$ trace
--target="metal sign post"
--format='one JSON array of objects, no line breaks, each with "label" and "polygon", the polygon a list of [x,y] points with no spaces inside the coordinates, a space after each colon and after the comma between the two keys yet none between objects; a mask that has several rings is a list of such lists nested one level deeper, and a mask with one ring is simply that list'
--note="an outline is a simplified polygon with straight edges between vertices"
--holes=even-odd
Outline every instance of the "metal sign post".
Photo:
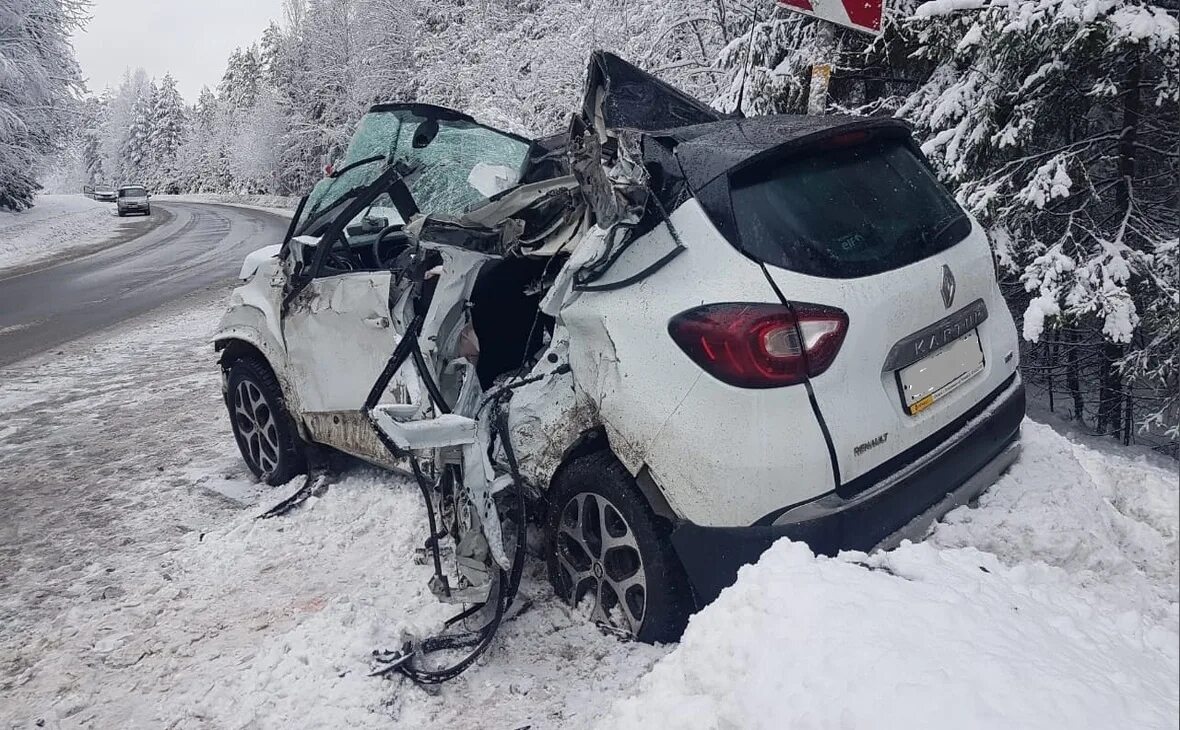
[{"label": "metal sign post", "polygon": [[[882,22],[886,0],[776,0],[778,5],[791,11],[809,15],[826,22],[820,29],[819,44],[828,58],[834,57],[836,50],[834,26],[846,27],[876,36],[882,32]],[[828,90],[833,64],[826,63],[813,63],[808,98],[808,114],[821,115],[825,113],[828,97]]]}]

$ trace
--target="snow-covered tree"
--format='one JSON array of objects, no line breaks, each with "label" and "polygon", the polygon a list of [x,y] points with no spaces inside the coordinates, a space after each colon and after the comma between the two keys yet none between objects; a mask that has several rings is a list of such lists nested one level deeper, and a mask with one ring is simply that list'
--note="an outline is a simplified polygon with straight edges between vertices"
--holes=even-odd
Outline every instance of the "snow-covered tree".
[{"label": "snow-covered tree", "polygon": [[894,113],[912,122],[928,156],[963,204],[983,221],[1004,265],[1006,293],[1026,339],[1026,378],[1043,392],[1067,394],[1069,411],[1101,432],[1129,439],[1135,423],[1159,433],[1177,424],[1176,297],[1177,159],[1180,154],[1177,12],[1137,0],[901,0],[886,17],[883,37],[873,39],[778,9],[750,26],[756,3],[717,60],[727,79],[717,105],[747,113],[804,112],[807,107],[811,64],[834,63],[830,107],[858,113]]},{"label": "snow-covered tree", "polygon": [[146,92],[138,97],[131,109],[130,122],[120,151],[122,179],[117,184],[140,183],[150,176],[153,153],[151,145],[157,92],[154,82],[149,82]]},{"label": "snow-covered tree", "polygon": [[[1176,159],[1180,152],[1178,63],[1180,55],[1177,19],[1163,10],[1134,0],[1015,0],[974,3],[971,10],[945,0],[935,0],[918,7],[912,24],[921,31],[915,55],[936,63],[928,81],[903,104],[898,113],[914,121],[927,140],[923,147],[967,206],[991,226],[1028,295],[1013,297],[1027,341],[1043,344],[1031,356],[1065,363],[1060,370],[1065,379],[1092,379],[1097,398],[1074,410],[1077,418],[1088,416],[1099,431],[1129,438],[1136,390],[1151,384],[1128,377],[1127,362],[1135,362],[1141,377],[1151,372],[1175,383],[1175,352],[1145,352],[1157,334],[1140,330],[1144,309],[1165,306],[1173,284],[1165,281],[1167,251],[1174,252],[1178,225]],[[1168,361],[1172,362],[1170,375],[1158,371]]]},{"label": "snow-covered tree", "polygon": [[89,0],[0,0],[0,209],[22,210],[32,205],[34,196],[39,187],[37,179],[48,156],[63,149],[75,127],[79,96],[85,87],[69,40],[70,33],[84,24]]},{"label": "snow-covered tree", "polygon": [[180,191],[176,162],[177,152],[182,142],[187,122],[185,104],[177,88],[175,79],[169,74],[165,74],[158,87],[153,106],[151,126],[148,139],[151,153],[150,173],[147,179],[151,186],[161,192],[176,193]]},{"label": "snow-covered tree", "polygon": [[103,183],[114,185],[124,180],[136,177],[138,171],[131,167],[126,153],[130,134],[137,117],[136,108],[144,112],[142,98],[150,94],[152,83],[146,72],[141,67],[133,70],[127,69],[117,89],[107,89],[102,96],[105,112],[105,118],[101,140],[102,153],[105,171],[108,177]]},{"label": "snow-covered tree", "polygon": [[231,53],[226,70],[218,87],[218,97],[227,107],[235,109],[245,109],[250,107],[254,102],[264,77],[264,66],[260,51],[255,45],[245,49],[238,48]]}]

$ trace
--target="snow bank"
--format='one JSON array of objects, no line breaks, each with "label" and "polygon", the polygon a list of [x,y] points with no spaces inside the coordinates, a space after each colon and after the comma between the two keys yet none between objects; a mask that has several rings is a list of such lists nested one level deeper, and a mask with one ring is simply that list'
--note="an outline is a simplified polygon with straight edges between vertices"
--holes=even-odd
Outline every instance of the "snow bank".
[{"label": "snow bank", "polygon": [[237,194],[227,193],[201,193],[199,194],[171,195],[157,195],[153,199],[163,202],[171,201],[182,202],[214,203],[262,210],[290,216],[298,206],[299,198],[290,196]]},{"label": "snow bank", "polygon": [[1175,728],[1180,715],[1177,616],[1177,481],[1174,467],[1087,448],[1035,423],[1026,422],[1023,459],[972,509],[959,509],[924,543],[873,556],[847,553],[835,559],[814,557],[804,546],[783,541],[773,547],[712,605],[693,618],[681,645],[657,664],[631,697],[617,703],[599,727],[756,728]]},{"label": "snow bank", "polygon": [[1172,728],[1176,727],[1177,636],[1130,614],[1112,613],[1059,571],[1042,566],[1006,567],[992,556],[970,549],[940,551],[931,545],[909,545],[879,556],[846,555],[836,559],[817,558],[803,545],[784,542],[775,545],[757,565],[743,570],[738,583],[692,622],[680,647],[656,666],[633,697],[617,705],[601,727],[622,728],[986,728]]},{"label": "snow bank", "polygon": [[1180,485],[1176,462],[1164,458],[1118,451],[1104,444],[1101,451],[1058,434],[1046,425],[1026,420],[1022,430],[1024,451],[1018,464],[979,499],[979,509],[960,509],[948,515],[935,531],[930,542],[942,547],[973,547],[992,553],[1011,566],[1033,560],[1063,569],[1074,587],[1098,595],[1113,611],[1135,611],[1166,626],[1172,633],[1180,633],[1180,558]]},{"label": "snow bank", "polygon": [[27,264],[50,258],[72,248],[93,245],[114,233],[116,229],[115,207],[113,203],[97,202],[80,195],[43,195],[37,197],[33,208],[20,212],[0,211],[0,269]]}]

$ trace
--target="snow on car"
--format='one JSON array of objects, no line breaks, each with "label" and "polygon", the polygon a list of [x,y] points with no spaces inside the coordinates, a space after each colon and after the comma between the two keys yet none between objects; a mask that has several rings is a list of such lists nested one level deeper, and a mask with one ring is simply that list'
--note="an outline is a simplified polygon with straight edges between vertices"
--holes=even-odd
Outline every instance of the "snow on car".
[{"label": "snow on car", "polygon": [[[1024,404],[1015,327],[998,289],[987,236],[939,183],[903,123],[892,119],[780,116],[729,119],[608,53],[592,58],[583,106],[566,133],[533,141],[482,125],[461,112],[423,104],[380,104],[362,120],[343,162],[303,200],[282,248],[250,257],[215,338],[236,441],[251,471],[272,485],[310,471],[305,484],[278,512],[293,506],[326,481],[324,446],[415,476],[427,507],[425,551],[436,572],[430,586],[441,601],[483,607],[481,629],[412,642],[380,658],[389,669],[429,683],[456,676],[483,650],[510,609],[522,571],[526,525],[540,526],[551,583],[564,601],[587,604],[593,621],[644,641],[676,640],[691,613],[709,603],[780,537],[801,541],[822,554],[887,546],[924,535],[937,518],[983,492],[1017,457]],[[468,647],[471,656],[444,669],[428,667],[424,654]]]}]

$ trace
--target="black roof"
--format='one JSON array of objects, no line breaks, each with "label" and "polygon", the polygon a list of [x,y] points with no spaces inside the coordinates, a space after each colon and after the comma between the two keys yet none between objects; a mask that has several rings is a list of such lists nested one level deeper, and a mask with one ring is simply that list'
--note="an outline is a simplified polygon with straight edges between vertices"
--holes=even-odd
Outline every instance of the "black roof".
[{"label": "black roof", "polygon": [[813,142],[848,132],[878,130],[908,136],[911,128],[904,121],[887,117],[870,118],[839,115],[810,116],[806,115],[771,115],[748,118],[734,118],[708,124],[672,130],[652,136],[663,144],[674,146],[674,153],[687,180],[694,189],[699,189],[721,175],[751,164],[770,154],[777,154],[804,147]]},{"label": "black roof", "polygon": [[774,115],[749,118],[724,114],[609,52],[597,51],[592,54],[587,74],[581,117],[587,128],[592,127],[597,112],[606,127],[638,132],[674,154],[683,176],[692,188],[698,190],[723,174],[751,163],[764,156],[841,133],[860,130],[890,130],[900,135],[909,135],[910,127],[903,121],[887,117],[858,117],[843,115]]}]

